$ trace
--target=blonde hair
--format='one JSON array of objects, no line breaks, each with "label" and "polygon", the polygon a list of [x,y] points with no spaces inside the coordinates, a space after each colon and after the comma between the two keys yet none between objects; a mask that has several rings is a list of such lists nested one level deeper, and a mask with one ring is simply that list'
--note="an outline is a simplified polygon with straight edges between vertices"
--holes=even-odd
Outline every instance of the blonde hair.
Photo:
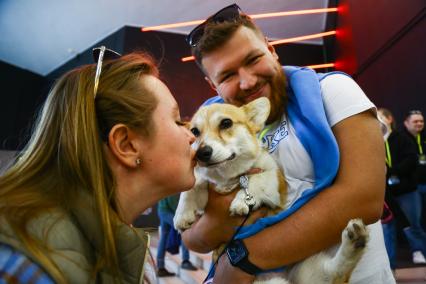
[{"label": "blonde hair", "polygon": [[48,267],[54,279],[65,280],[57,265],[43,252],[48,249],[43,241],[35,238],[26,230],[29,221],[43,213],[53,209],[59,209],[67,214],[78,205],[76,199],[79,191],[85,190],[93,197],[99,217],[104,238],[103,250],[95,269],[107,266],[119,278],[118,260],[116,252],[114,228],[120,218],[115,197],[115,181],[102,148],[105,143],[109,131],[116,123],[122,123],[149,138],[153,131],[152,114],[158,103],[154,95],[147,90],[140,78],[147,75],[158,76],[158,71],[151,57],[142,53],[133,53],[114,60],[104,61],[96,98],[93,93],[96,66],[92,64],[75,69],[61,77],[52,88],[37,119],[31,138],[19,158],[0,179],[0,217],[4,218],[27,249],[44,267]]},{"label": "blonde hair", "polygon": [[396,122],[392,113],[389,109],[383,108],[379,108],[378,111],[382,113],[384,117],[391,120],[391,126],[390,124],[391,130],[396,130]]}]

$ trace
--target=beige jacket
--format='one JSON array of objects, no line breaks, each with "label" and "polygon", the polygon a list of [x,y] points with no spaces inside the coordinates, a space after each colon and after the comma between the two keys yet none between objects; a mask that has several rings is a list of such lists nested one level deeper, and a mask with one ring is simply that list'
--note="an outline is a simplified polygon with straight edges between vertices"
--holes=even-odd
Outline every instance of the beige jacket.
[{"label": "beige jacket", "polygon": [[[61,212],[49,213],[44,214],[30,222],[29,226],[29,230],[33,235],[47,243],[49,247],[53,249],[51,256],[62,272],[69,283],[93,283],[95,279],[91,278],[91,273],[96,262],[96,255],[101,249],[103,237],[101,233],[99,221],[91,206],[90,198],[82,198],[78,209],[70,215],[61,214]],[[118,231],[118,235],[116,243],[117,252],[120,270],[123,276],[120,283],[143,283],[144,266],[146,255],[147,247],[149,247],[149,236],[141,229],[134,229],[125,224],[120,224]],[[27,251],[23,245],[14,235],[10,227],[4,219],[0,219],[0,242],[5,243],[21,251],[32,259],[37,263],[37,258]],[[106,270],[101,270],[97,275],[97,279],[96,283],[113,283],[112,275]],[[50,270],[46,267],[42,267],[51,275]],[[53,279],[58,283],[58,279]]]}]

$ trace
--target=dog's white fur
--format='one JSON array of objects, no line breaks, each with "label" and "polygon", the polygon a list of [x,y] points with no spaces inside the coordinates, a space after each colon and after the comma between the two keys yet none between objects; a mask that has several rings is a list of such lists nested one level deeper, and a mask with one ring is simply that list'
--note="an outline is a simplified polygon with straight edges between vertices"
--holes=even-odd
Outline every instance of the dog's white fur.
[{"label": "dog's white fur", "polygon": [[[269,99],[259,98],[244,106],[238,107],[227,104],[215,104],[200,108],[194,116],[191,122],[191,128],[197,135],[196,141],[193,145],[197,151],[197,155],[208,146],[211,150],[205,159],[202,156],[195,171],[196,181],[194,188],[189,191],[182,193],[173,223],[177,229],[182,231],[190,227],[195,221],[198,214],[202,214],[208,199],[208,184],[213,183],[217,192],[226,194],[237,188],[239,184],[239,177],[254,168],[261,169],[260,173],[249,175],[249,182],[248,191],[255,199],[254,210],[264,205],[272,209],[271,214],[284,209],[286,200],[286,186],[282,173],[274,160],[261,146],[255,134],[263,128],[270,111]],[[360,219],[350,221],[342,234],[342,242],[335,256],[322,252],[292,266],[283,273],[268,273],[259,275],[254,283],[270,284],[277,283],[336,283],[344,283],[348,278],[363,254],[368,237],[368,231]],[[230,215],[244,215],[249,212],[249,208],[245,201],[246,194],[243,190],[239,190],[231,204],[230,209]]]}]

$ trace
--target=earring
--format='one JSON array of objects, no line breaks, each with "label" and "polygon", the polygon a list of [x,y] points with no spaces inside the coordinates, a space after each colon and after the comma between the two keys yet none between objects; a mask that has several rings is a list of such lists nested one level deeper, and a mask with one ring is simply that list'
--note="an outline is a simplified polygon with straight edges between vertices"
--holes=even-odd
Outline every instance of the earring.
[{"label": "earring", "polygon": [[137,158],[136,161],[135,161],[137,166],[140,166],[141,164],[141,159],[139,158]]}]

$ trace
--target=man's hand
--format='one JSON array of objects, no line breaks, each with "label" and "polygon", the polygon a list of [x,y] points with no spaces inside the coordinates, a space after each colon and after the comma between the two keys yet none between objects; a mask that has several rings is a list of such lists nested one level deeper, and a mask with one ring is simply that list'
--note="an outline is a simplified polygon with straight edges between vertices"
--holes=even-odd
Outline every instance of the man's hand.
[{"label": "man's hand", "polygon": [[[204,213],[191,227],[182,234],[183,240],[186,246],[191,250],[203,253],[209,252],[217,248],[221,245],[228,242],[234,234],[236,229],[243,223],[245,216],[230,216],[229,209],[231,203],[239,189],[234,190],[232,193],[225,195],[219,194],[211,187],[209,190],[208,202]],[[267,212],[266,208],[260,208],[252,213],[246,222],[246,224],[250,224],[259,218],[264,217]]]},{"label": "man's hand", "polygon": [[255,279],[255,276],[247,273],[240,269],[231,265],[228,258],[226,254],[223,254],[220,258],[216,267],[213,283],[218,284],[230,283],[247,284],[252,284]]}]

